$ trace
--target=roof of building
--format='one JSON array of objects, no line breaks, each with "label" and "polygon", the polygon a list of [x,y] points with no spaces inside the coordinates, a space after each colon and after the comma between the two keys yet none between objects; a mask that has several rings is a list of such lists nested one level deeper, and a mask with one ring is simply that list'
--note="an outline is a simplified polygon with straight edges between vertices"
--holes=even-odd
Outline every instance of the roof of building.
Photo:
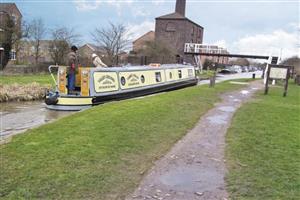
[{"label": "roof of building", "polygon": [[85,46],[86,46],[92,50],[92,51],[97,52],[103,52],[104,50],[100,47],[94,44],[88,43],[85,44],[80,47],[79,48],[79,49],[84,47]]},{"label": "roof of building", "polygon": [[144,34],[132,42],[135,43],[139,40],[146,36],[146,35],[153,34],[154,34],[154,30],[153,32],[152,30]]},{"label": "roof of building", "polygon": [[9,6],[11,6],[15,7],[15,8],[22,18],[22,14],[18,8],[15,3],[0,3],[0,11],[5,11],[6,12]]},{"label": "roof of building", "polygon": [[172,13],[158,17],[155,19],[158,20],[156,19],[161,20],[171,20],[169,19],[174,20],[186,20],[190,22],[203,29],[204,28],[200,25],[194,22],[188,18],[180,14],[180,13],[175,12],[173,13]]},{"label": "roof of building", "polygon": [[97,51],[99,48],[100,50],[100,48],[93,44],[88,43],[83,45],[79,48],[85,47],[83,46],[86,46],[92,50],[93,51]]},{"label": "roof of building", "polygon": [[172,13],[155,18],[157,19],[188,19],[186,17],[176,12],[175,12],[173,13]]}]

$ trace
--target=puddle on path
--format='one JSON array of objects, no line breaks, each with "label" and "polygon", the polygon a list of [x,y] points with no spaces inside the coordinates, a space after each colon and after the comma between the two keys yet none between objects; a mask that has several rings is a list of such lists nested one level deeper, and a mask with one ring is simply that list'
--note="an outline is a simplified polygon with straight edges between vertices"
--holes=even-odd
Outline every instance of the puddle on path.
[{"label": "puddle on path", "polygon": [[224,112],[233,112],[237,109],[235,107],[229,106],[222,106],[218,108],[220,110]]},{"label": "puddle on path", "polygon": [[242,82],[230,81],[231,84],[244,85],[248,85],[250,84],[246,82]]},{"label": "puddle on path", "polygon": [[249,93],[249,91],[245,90],[243,90],[242,89],[241,94],[246,95],[250,94]]},{"label": "puddle on path", "polygon": [[20,133],[25,131],[28,129],[41,125],[59,118],[74,113],[72,112],[55,111],[46,109],[44,103],[40,101],[33,102],[19,102],[1,103],[0,106],[1,126],[0,133],[0,137],[3,138],[12,135]]},{"label": "puddle on path", "polygon": [[224,114],[220,115],[215,115],[208,117],[207,118],[211,124],[216,124],[221,125],[226,124],[227,120],[227,118],[228,116]]},{"label": "puddle on path", "polygon": [[[205,170],[201,169],[201,167],[186,166],[184,167],[177,167],[172,169],[168,171],[164,174],[160,176],[160,180],[163,184],[167,186],[172,187],[172,189],[178,189],[182,191],[199,191],[203,192],[205,191],[214,189],[216,181],[219,181],[220,177],[223,177],[218,174],[219,172],[214,169],[209,169],[205,168]],[[206,180],[202,182],[200,183],[202,184],[196,184],[196,183],[201,181],[202,180]]]}]

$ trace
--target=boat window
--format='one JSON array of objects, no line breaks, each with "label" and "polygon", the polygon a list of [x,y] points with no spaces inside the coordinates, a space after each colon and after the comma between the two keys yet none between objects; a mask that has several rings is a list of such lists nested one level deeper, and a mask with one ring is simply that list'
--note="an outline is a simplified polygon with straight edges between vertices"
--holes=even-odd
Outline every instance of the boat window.
[{"label": "boat window", "polygon": [[155,72],[156,82],[161,82],[161,73],[159,72]]},{"label": "boat window", "polygon": [[172,72],[170,72],[169,75],[170,79],[172,79]]},{"label": "boat window", "polygon": [[182,71],[180,70],[178,70],[178,77],[181,78],[182,78]]},{"label": "boat window", "polygon": [[145,82],[145,78],[144,75],[141,75],[141,79],[140,77],[141,81],[141,83],[144,83]]},{"label": "boat window", "polygon": [[193,77],[193,69],[188,69],[188,77]]},{"label": "boat window", "polygon": [[126,82],[125,78],[123,77],[121,77],[121,84],[124,86]]}]

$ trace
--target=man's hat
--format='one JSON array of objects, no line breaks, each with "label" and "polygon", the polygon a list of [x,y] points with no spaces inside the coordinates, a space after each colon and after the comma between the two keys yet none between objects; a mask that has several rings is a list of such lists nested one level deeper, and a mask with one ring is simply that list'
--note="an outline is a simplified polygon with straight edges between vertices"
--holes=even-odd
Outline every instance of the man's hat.
[{"label": "man's hat", "polygon": [[77,51],[78,49],[74,44],[71,48],[72,51]]}]

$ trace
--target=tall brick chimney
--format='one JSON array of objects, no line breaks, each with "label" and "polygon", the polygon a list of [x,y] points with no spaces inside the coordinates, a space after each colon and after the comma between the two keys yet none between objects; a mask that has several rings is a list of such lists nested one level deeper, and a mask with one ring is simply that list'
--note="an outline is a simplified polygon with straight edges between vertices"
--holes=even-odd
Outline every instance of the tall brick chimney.
[{"label": "tall brick chimney", "polygon": [[176,12],[184,16],[185,16],[186,1],[187,0],[176,0],[176,8],[175,12]]}]

